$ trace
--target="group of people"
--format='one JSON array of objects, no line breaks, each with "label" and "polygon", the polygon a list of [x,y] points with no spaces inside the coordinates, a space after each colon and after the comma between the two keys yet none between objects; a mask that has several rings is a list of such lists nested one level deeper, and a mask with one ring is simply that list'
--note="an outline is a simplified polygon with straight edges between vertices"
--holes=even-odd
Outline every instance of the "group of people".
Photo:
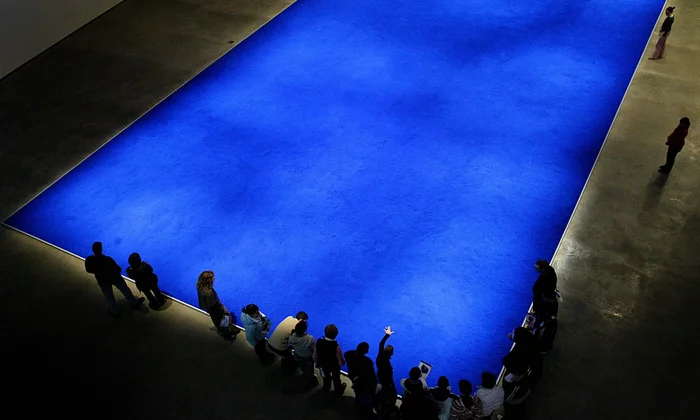
[{"label": "group of people", "polygon": [[[402,393],[400,409],[397,405],[398,394],[391,362],[395,347],[386,343],[394,333],[389,326],[385,328],[374,359],[369,358],[370,343],[360,342],[354,350],[343,352],[337,338],[340,332],[335,324],[325,325],[323,337],[316,339],[308,331],[309,316],[304,310],[284,318],[273,330],[271,321],[256,304],[251,303],[242,308],[240,318],[246,340],[253,348],[261,364],[266,367],[280,358],[283,374],[295,375],[300,369],[307,391],[320,385],[314,369],[318,368],[323,384],[323,390],[341,395],[346,391],[346,385],[341,379],[341,369],[346,365],[360,419],[451,420],[518,419],[524,415],[524,404],[530,394],[531,384],[540,379],[544,355],[552,348],[557,329],[557,316],[559,299],[556,273],[546,260],[538,260],[534,266],[540,274],[532,289],[533,297],[532,307],[523,326],[516,328],[508,336],[515,343],[511,351],[502,359],[505,372],[501,385],[493,373],[484,372],[476,392],[470,381],[463,379],[458,382],[458,393],[453,393],[447,377],[440,376],[435,387],[428,387],[418,366],[411,368],[407,377],[400,382]],[[134,296],[121,275],[122,269],[112,258],[103,254],[102,243],[96,242],[92,246],[93,254],[85,259],[85,270],[93,274],[108,303],[110,315],[119,316],[112,288],[116,287],[135,309],[146,300]],[[199,307],[209,315],[220,337],[232,342],[240,332],[235,314],[230,312],[221,301],[214,288],[215,275],[208,269],[199,275],[196,285]],[[158,279],[150,265],[141,259],[139,253],[132,253],[128,259],[127,275],[135,281],[137,287],[148,299],[150,308],[159,309],[166,301],[158,286]]]},{"label": "group of people", "polygon": [[[341,380],[341,368],[346,366],[355,396],[356,405],[361,419],[448,420],[475,420],[503,418],[518,419],[524,415],[524,404],[530,394],[530,385],[540,379],[544,355],[552,348],[556,333],[559,299],[556,273],[546,260],[538,260],[534,266],[540,274],[533,286],[533,303],[524,325],[515,329],[508,337],[515,343],[512,350],[503,358],[505,373],[502,384],[498,385],[496,375],[485,371],[475,392],[472,383],[465,379],[458,382],[459,393],[453,393],[447,378],[443,376],[438,379],[436,387],[427,387],[419,367],[412,368],[401,382],[402,392],[401,405],[397,407],[398,394],[391,361],[395,349],[387,342],[394,332],[387,326],[379,343],[375,359],[369,357],[370,343],[360,342],[354,350],[343,352],[337,340],[339,330],[335,324],[325,325],[323,337],[316,339],[308,331],[309,315],[303,311],[285,318],[273,329],[270,321],[255,303],[247,305],[240,312],[247,342],[253,347],[262,365],[267,366],[279,357],[283,374],[292,375],[300,369],[307,390],[315,388],[320,384],[313,368],[317,367],[322,378],[324,391],[333,391],[342,396],[347,386]],[[226,340],[233,340],[240,331],[236,326],[236,316],[228,310],[219,298],[214,288],[214,272],[207,270],[200,274],[196,286],[200,308],[208,313],[219,334]]]},{"label": "group of people", "polygon": [[[101,290],[107,300],[109,314],[116,317],[121,314],[116,302],[113,291],[113,287],[117,288],[123,295],[134,309],[139,307],[146,299],[142,297],[136,298],[131,291],[121,274],[123,269],[110,257],[103,254],[103,246],[101,242],[94,242],[92,246],[93,255],[87,257],[85,261],[85,270],[94,275]],[[135,281],[137,289],[142,292],[149,301],[149,308],[157,309],[164,305],[166,300],[158,286],[158,278],[150,264],[142,260],[138,253],[132,253],[128,259],[127,276]]]}]

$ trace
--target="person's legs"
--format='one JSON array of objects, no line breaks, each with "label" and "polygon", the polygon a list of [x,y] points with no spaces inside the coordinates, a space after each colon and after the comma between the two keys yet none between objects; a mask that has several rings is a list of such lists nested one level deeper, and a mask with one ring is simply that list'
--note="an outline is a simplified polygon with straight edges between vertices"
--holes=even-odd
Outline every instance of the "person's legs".
[{"label": "person's legs", "polygon": [[665,48],[667,39],[670,34],[668,34],[662,38],[664,39],[662,40],[658,58],[663,58],[665,55]]},{"label": "person's legs", "polygon": [[117,306],[115,298],[113,293],[112,284],[108,282],[97,282],[100,288],[107,301],[109,308],[109,312],[113,315],[119,315],[119,310]]},{"label": "person's legs", "polygon": [[667,151],[666,162],[663,166],[660,167],[660,172],[665,173],[669,173],[672,169],[675,163],[675,159],[680,150],[674,147],[669,146]]},{"label": "person's legs", "polygon": [[[318,381],[314,373],[314,360],[310,357],[306,358],[298,357],[296,359],[301,370],[306,383],[310,387],[314,387],[318,385]],[[325,386],[325,380],[324,383]]]},{"label": "person's legs", "polygon": [[329,375],[330,374],[334,389],[337,393],[342,394],[346,386],[341,380],[340,367],[335,366],[330,368],[330,370],[325,374]]},{"label": "person's legs", "polygon": [[389,419],[392,413],[396,411],[397,392],[393,385],[389,384],[388,386],[384,385],[383,384],[382,389],[380,392],[380,417],[383,419]]},{"label": "person's legs", "polygon": [[374,402],[374,395],[362,394],[357,394],[355,398],[356,404],[358,410],[359,418],[363,420],[370,420],[374,418],[373,404]]},{"label": "person's legs", "polygon": [[267,352],[267,340],[260,340],[254,348],[256,354],[263,365],[268,365],[275,361],[274,355]]},{"label": "person's legs", "polygon": [[146,289],[141,291],[149,302],[149,306],[153,309],[157,309],[160,305],[156,298],[152,294],[151,290]]},{"label": "person's legs", "polygon": [[297,366],[297,362],[293,358],[291,348],[288,348],[283,351],[278,350],[270,345],[268,341],[267,346],[267,350],[272,354],[274,354],[280,357],[281,366],[283,373],[287,375],[295,372]]},{"label": "person's legs", "polygon": [[165,297],[160,290],[157,285],[155,285],[151,288],[157,301],[160,306],[164,305],[166,300]]},{"label": "person's legs", "polygon": [[319,366],[319,369],[324,373],[322,374],[323,380],[323,390],[327,392],[328,391],[330,391],[332,383],[333,383],[332,373],[331,372],[332,368],[331,366],[330,370],[328,366]]},{"label": "person's legs", "polygon": [[114,279],[114,285],[123,295],[129,302],[133,309],[138,306],[146,299],[142,298],[136,298],[133,294],[123,278],[120,276]]},{"label": "person's legs", "polygon": [[652,56],[652,59],[656,59],[663,58],[663,54],[665,47],[666,36],[659,36],[659,38],[656,44],[654,52]]}]

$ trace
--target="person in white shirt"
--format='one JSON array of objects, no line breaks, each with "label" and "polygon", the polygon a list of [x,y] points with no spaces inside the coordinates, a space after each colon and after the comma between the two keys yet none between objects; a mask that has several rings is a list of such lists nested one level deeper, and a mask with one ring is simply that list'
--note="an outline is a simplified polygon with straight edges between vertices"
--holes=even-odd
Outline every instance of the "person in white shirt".
[{"label": "person in white shirt", "polygon": [[282,369],[285,374],[293,374],[297,367],[297,363],[294,359],[291,346],[289,344],[289,339],[299,321],[308,321],[308,316],[306,312],[301,311],[296,314],[296,317],[288,316],[276,326],[268,340],[268,349],[273,353],[281,357],[281,361]]},{"label": "person in white shirt", "polygon": [[482,401],[482,418],[486,419],[490,419],[493,413],[500,410],[504,400],[504,392],[503,388],[497,385],[497,380],[496,376],[489,372],[483,372],[481,377],[482,381],[482,385],[478,389],[475,395]]}]

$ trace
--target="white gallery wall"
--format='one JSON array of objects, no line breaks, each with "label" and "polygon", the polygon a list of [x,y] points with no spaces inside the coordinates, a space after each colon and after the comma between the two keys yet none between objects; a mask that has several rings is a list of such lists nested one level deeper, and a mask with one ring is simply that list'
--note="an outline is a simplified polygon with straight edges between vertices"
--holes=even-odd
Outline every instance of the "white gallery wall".
[{"label": "white gallery wall", "polygon": [[0,79],[4,76],[109,9],[123,0],[0,0]]}]

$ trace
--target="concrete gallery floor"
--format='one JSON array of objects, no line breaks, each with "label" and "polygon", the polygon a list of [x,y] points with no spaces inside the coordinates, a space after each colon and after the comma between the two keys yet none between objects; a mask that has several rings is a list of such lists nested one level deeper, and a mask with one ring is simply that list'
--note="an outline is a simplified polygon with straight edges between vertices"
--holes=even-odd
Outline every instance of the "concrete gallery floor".
[{"label": "concrete gallery floor", "polygon": [[[676,21],[664,61],[642,61],[554,260],[566,300],[560,309],[560,333],[529,407],[531,419],[628,419],[684,418],[691,413],[698,370],[693,359],[700,321],[695,313],[700,300],[700,197],[697,193],[699,138],[693,126],[672,174],[666,178],[655,171],[665,157],[664,139],[683,115],[699,121],[700,78],[700,35],[694,30],[700,23],[700,4],[685,0],[676,2]],[[84,272],[82,261],[5,227],[0,230],[0,320],[5,382],[10,385],[4,399],[21,410],[22,415],[91,415],[101,418],[230,418],[307,419],[355,418],[351,394],[334,400],[317,393],[299,394],[295,379],[281,379],[278,369],[261,369],[250,347],[241,338],[229,346],[212,333],[208,317],[172,301],[164,311],[127,312],[119,321],[107,316],[104,300],[92,277]],[[291,3],[287,0],[221,0],[215,1],[127,0],[0,82],[0,198],[0,219],[10,214],[140,116]],[[650,56],[656,36],[652,37],[644,57]]]}]

